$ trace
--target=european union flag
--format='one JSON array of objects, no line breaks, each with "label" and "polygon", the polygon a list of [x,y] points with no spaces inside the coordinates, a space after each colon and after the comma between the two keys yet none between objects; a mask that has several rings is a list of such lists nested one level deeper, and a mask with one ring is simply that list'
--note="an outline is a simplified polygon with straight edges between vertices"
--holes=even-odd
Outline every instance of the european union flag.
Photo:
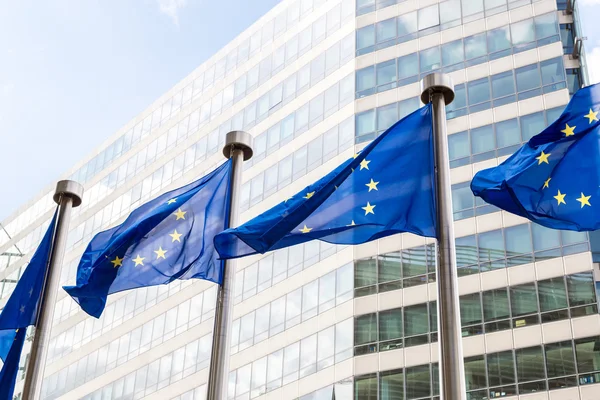
[{"label": "european union flag", "polygon": [[0,399],[12,399],[15,383],[19,368],[19,361],[26,335],[27,326],[35,325],[37,321],[38,305],[42,292],[51,250],[56,220],[56,212],[42,240],[10,297],[0,315],[0,358],[4,361],[0,375]]},{"label": "european union flag", "polygon": [[359,244],[401,232],[410,232],[423,236],[436,237],[436,215],[434,183],[434,160],[431,106],[427,105],[396,123],[365,148],[324,177],[283,202],[239,227],[227,230],[215,237],[215,245],[222,258],[228,259],[283,248],[316,239],[336,244]]},{"label": "european union flag", "polygon": [[214,249],[213,240],[215,235],[225,229],[229,213],[229,188],[231,161],[227,161],[205,177],[178,189],[166,193],[134,210],[122,224],[97,234],[90,242],[82,257],[77,270],[76,286],[64,286],[65,290],[78,302],[84,311],[95,317],[100,317],[109,294],[140,287],[166,284],[176,279],[198,278],[221,284],[223,265]]},{"label": "european union flag", "polygon": [[547,227],[555,229],[583,231],[600,229],[600,213],[595,207],[594,198],[598,198],[600,183],[600,125],[598,115],[600,108],[600,85],[594,85],[580,90],[575,94],[559,118],[539,134],[535,136],[512,156],[497,167],[478,172],[472,180],[471,187],[473,193],[493,205]]}]

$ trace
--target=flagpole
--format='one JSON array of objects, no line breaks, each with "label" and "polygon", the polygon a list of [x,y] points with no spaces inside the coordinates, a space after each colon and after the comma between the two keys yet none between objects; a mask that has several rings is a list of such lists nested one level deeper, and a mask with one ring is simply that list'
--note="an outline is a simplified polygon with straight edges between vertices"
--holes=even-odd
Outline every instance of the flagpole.
[{"label": "flagpole", "polygon": [[58,181],[53,199],[59,205],[49,262],[40,301],[38,307],[38,316],[24,383],[23,400],[40,399],[46,358],[49,344],[58,287],[60,283],[61,270],[68,234],[72,208],[77,207],[81,204],[83,193],[83,186],[74,181],[68,180]]},{"label": "flagpole", "polygon": [[[233,260],[225,261],[223,276],[223,281],[218,290],[213,335],[213,343],[212,347],[207,391],[209,400],[219,400],[226,399],[228,395],[228,383],[232,310],[233,310],[232,291],[235,285],[235,273]],[[243,161],[249,160],[253,156],[252,143],[252,136],[244,131],[231,131],[226,136],[226,141],[223,151],[225,157],[232,160],[232,165],[230,187],[230,202],[229,227],[237,226],[239,215],[239,198],[241,186],[242,168]]]},{"label": "flagpole", "polygon": [[421,99],[424,104],[432,103],[433,113],[432,117],[434,140],[437,216],[437,273],[436,277],[438,290],[437,307],[439,354],[439,371],[440,393],[442,400],[466,400],[466,390],[462,344],[461,326],[454,228],[448,147],[446,112],[445,107],[454,100],[454,86],[449,75],[438,73],[433,73],[424,77],[421,83],[422,92]]}]

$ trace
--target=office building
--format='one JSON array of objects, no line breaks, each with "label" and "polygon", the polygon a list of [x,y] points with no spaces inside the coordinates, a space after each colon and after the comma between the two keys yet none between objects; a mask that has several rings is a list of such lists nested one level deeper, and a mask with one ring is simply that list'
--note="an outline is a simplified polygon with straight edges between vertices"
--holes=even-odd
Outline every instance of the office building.
[{"label": "office building", "polygon": [[[593,261],[593,242],[586,233],[551,231],[474,199],[468,185],[475,171],[496,165],[559,115],[573,93],[586,82],[577,4],[570,0],[284,0],[264,16],[64,175],[85,185],[83,204],[73,211],[61,284],[73,283],[79,258],[93,234],[122,222],[132,210],[158,194],[199,178],[224,160],[222,150],[226,131],[244,129],[254,136],[254,157],[244,164],[240,219],[248,220],[295,193],[347,159],[400,118],[421,106],[419,80],[433,70],[451,74],[457,97],[447,110],[466,380],[469,399],[594,400],[600,397],[600,318],[594,284],[599,269]],[[391,399],[439,399],[434,241],[404,233],[355,247],[314,242],[237,261],[229,381],[229,399],[332,399]],[[87,316],[61,289],[58,296],[43,389],[43,399],[205,399],[217,287],[205,281],[186,281],[114,294],[99,321]],[[6,301],[50,220],[54,207],[52,185],[2,223],[0,234],[1,306]],[[20,373],[17,393],[24,385]]]}]

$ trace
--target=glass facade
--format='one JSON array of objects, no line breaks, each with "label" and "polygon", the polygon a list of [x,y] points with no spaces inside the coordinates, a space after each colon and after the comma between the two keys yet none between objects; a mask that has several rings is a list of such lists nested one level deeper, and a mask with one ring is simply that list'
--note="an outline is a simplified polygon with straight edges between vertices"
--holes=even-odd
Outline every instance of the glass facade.
[{"label": "glass facade", "polygon": [[[582,34],[575,7],[572,13],[563,0],[443,0],[435,3],[412,0],[285,0],[120,130],[105,145],[64,176],[85,185],[83,204],[73,212],[60,284],[72,284],[83,249],[95,234],[121,222],[132,210],[161,193],[196,179],[224,161],[221,152],[227,131],[244,129],[254,136],[254,157],[244,164],[239,216],[244,222],[303,188],[355,153],[397,121],[420,107],[418,81],[430,72],[445,72],[454,78],[456,98],[447,108],[462,331],[464,343],[486,342],[465,358],[468,399],[479,400],[553,391],[552,400],[593,398],[600,381],[600,332],[590,240],[593,234],[553,231],[512,217],[472,196],[468,185],[473,173],[503,160],[559,116],[572,94],[586,82],[585,63],[571,57]],[[437,344],[436,250],[434,242],[405,233],[357,247],[315,242],[237,260],[235,270],[228,398],[238,400],[273,398],[307,400],[439,399],[439,369],[431,356]],[[62,290],[56,302],[42,398],[205,400],[217,288],[205,281],[176,281],[167,285],[112,294],[100,320],[86,316]],[[0,308],[11,294],[49,222],[54,205],[49,188],[0,225]],[[19,397],[30,345],[25,344],[16,393]]]}]

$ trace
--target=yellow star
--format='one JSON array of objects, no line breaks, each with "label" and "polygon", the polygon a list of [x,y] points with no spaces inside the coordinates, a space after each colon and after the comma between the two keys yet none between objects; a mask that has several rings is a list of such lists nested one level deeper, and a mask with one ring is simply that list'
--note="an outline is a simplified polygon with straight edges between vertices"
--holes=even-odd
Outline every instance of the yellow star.
[{"label": "yellow star", "polygon": [[544,182],[543,189],[546,188],[550,187],[549,186],[549,183],[551,179],[552,178],[549,178]]},{"label": "yellow star", "polygon": [[538,165],[539,165],[544,162],[548,164],[549,164],[548,159],[548,157],[552,154],[550,153],[545,154],[543,150],[539,156],[535,158],[538,160]]},{"label": "yellow star", "polygon": [[303,233],[303,234],[308,233],[312,230],[312,228],[308,228],[305,224],[304,227],[299,231]]},{"label": "yellow star", "polygon": [[594,121],[599,121],[598,116],[597,118],[598,111],[594,112],[590,109],[588,114],[583,117],[585,117],[589,119],[589,124],[590,124]]},{"label": "yellow star", "polygon": [[380,182],[375,182],[373,181],[375,180],[371,179],[370,183],[366,184],[366,185],[369,189],[369,193],[372,190],[378,190],[377,186],[379,183]]},{"label": "yellow star", "polygon": [[354,219],[353,221],[352,219],[351,224],[345,225],[348,226],[355,226],[356,225]]},{"label": "yellow star", "polygon": [[114,260],[111,261],[112,265],[113,263],[114,268],[121,266],[122,266],[122,264],[123,258],[119,258],[117,255]]},{"label": "yellow star", "polygon": [[160,247],[159,245],[159,249],[155,251],[154,251],[157,255],[157,260],[161,258],[163,259],[167,259],[166,258],[165,256],[167,251],[162,249],[161,245]]},{"label": "yellow star", "polygon": [[370,204],[368,201],[367,204],[365,207],[362,207],[363,210],[365,210],[365,216],[369,214],[374,214],[374,211],[373,211],[376,206],[377,205],[370,205]]},{"label": "yellow star", "polygon": [[306,199],[310,199],[315,193],[315,191],[311,192],[310,192],[306,194],[307,195],[303,197]]},{"label": "yellow star", "polygon": [[359,153],[355,153],[353,156],[353,159],[356,159],[359,155]]},{"label": "yellow star", "polygon": [[582,209],[585,205],[590,206],[592,205],[589,202],[590,197],[591,199],[591,195],[587,196],[586,196],[582,193],[581,192],[581,197],[577,199],[575,199],[581,203],[581,207]]},{"label": "yellow star", "polygon": [[360,166],[360,170],[365,169],[369,170],[368,165],[371,161],[365,159],[361,161]]},{"label": "yellow star", "polygon": [[143,263],[143,261],[145,258],[140,257],[139,253],[136,258],[132,260],[135,264],[135,266],[141,265],[145,265]]},{"label": "yellow star", "polygon": [[168,200],[167,204],[169,205],[175,203],[177,199],[178,198],[174,198],[169,200]]},{"label": "yellow star", "polygon": [[558,204],[559,206],[561,203],[566,205],[566,203],[564,199],[566,195],[561,193],[559,189],[558,192],[558,194],[556,196],[552,196],[557,200]]},{"label": "yellow star", "polygon": [[183,235],[174,230],[175,231],[171,234],[168,235],[172,237],[172,242],[179,241],[177,242],[181,242],[180,237]]},{"label": "yellow star", "polygon": [[183,219],[185,220],[185,216],[186,212],[181,210],[180,208],[173,214],[176,216],[176,220]]},{"label": "yellow star", "polygon": [[574,135],[574,131],[576,127],[576,126],[571,127],[567,124],[566,123],[566,128],[560,132],[565,133],[565,135],[566,137]]}]

